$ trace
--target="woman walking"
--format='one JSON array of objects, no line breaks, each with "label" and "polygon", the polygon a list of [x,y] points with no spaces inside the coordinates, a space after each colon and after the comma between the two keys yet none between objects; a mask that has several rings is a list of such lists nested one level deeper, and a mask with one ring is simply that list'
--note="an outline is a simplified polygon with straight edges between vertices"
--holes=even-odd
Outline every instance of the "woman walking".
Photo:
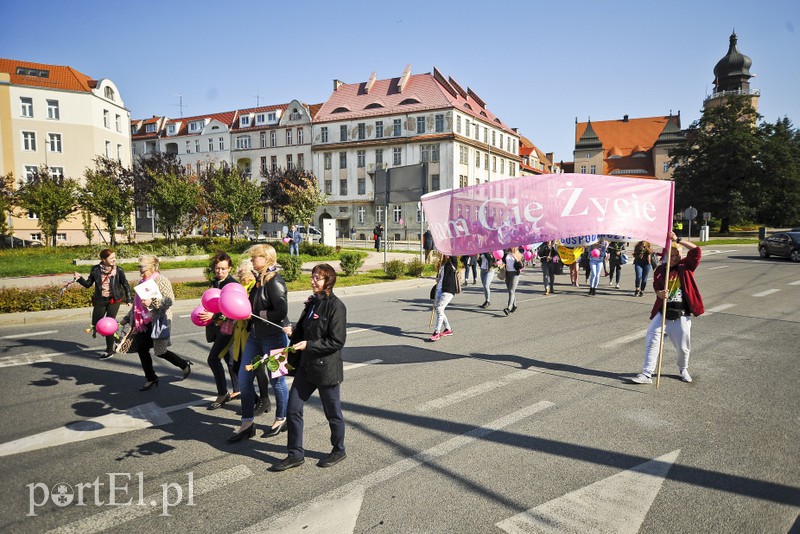
[{"label": "woman walking", "polygon": [[314,391],[318,389],[324,413],[330,429],[331,452],[317,464],[320,468],[334,466],[346,458],[344,439],[345,435],[345,425],[340,402],[343,367],[341,352],[346,340],[346,307],[332,292],[337,278],[335,270],[329,264],[319,264],[312,269],[311,285],[313,296],[307,300],[303,311],[294,329],[290,325],[283,330],[290,335],[293,349],[292,364],[296,371],[289,397],[287,418],[288,424],[288,457],[271,467],[273,471],[283,471],[303,464],[305,453],[303,445],[304,419],[304,406]]},{"label": "woman walking", "polygon": [[522,268],[521,258],[517,254],[516,248],[506,248],[503,260],[505,264],[505,282],[508,293],[508,299],[507,306],[503,311],[506,316],[516,311],[517,307],[515,297],[518,282],[518,278]]},{"label": "woman walking", "polygon": [[651,268],[652,251],[651,244],[647,241],[640,241],[635,245],[634,252],[635,285],[635,289],[634,296],[642,297],[648,282],[649,273]]},{"label": "woman walking", "polygon": [[[609,274],[609,286],[614,285],[616,289],[619,289],[620,283],[622,260],[621,256],[625,250],[625,243],[618,241],[612,241],[607,248],[610,269]],[[615,273],[616,275],[616,281],[615,278]]]},{"label": "woman walking", "polygon": [[[274,248],[268,244],[258,244],[250,247],[246,252],[251,256],[256,282],[249,294],[253,314],[257,316],[251,320],[251,329],[243,352],[239,370],[239,385],[241,392],[242,412],[241,425],[227,441],[233,443],[255,436],[255,394],[253,383],[257,371],[248,370],[256,356],[267,355],[272,350],[286,347],[289,341],[282,327],[287,325],[288,306],[286,285],[282,277],[278,272],[277,256]],[[275,391],[276,403],[276,418],[271,427],[264,432],[262,437],[272,437],[285,430],[288,390],[284,376],[274,377],[270,374],[270,381]],[[263,392],[260,401],[267,403],[266,392]],[[256,369],[262,369],[266,366],[260,366]]]},{"label": "woman walking", "polygon": [[556,269],[556,262],[559,262],[558,250],[553,240],[548,240],[540,245],[537,250],[537,254],[541,261],[543,277],[543,283],[545,290],[545,296],[553,292],[554,280]]},{"label": "woman walking", "polygon": [[172,313],[172,306],[174,302],[174,293],[170,281],[159,272],[159,259],[153,255],[140,255],[139,262],[140,284],[153,283],[157,289],[149,291],[155,296],[143,298],[137,290],[134,300],[134,305],[120,323],[132,325],[132,329],[126,340],[120,345],[127,348],[119,352],[137,352],[145,375],[146,381],[139,391],[148,391],[153,385],[158,386],[159,379],[154,370],[150,349],[152,348],[155,355],[169,362],[182,370],[182,376],[184,380],[190,375],[192,363],[169,350]]},{"label": "woman walking", "polygon": [[[231,393],[227,390],[225,372],[222,361],[226,362],[231,379],[232,389],[234,393],[238,392],[238,379],[233,369],[233,362],[228,351],[233,335],[234,320],[228,319],[223,319],[220,314],[216,314],[206,311],[199,314],[199,318],[204,321],[211,321],[206,327],[206,340],[213,343],[206,360],[214,376],[218,397],[208,406],[207,410],[215,410],[220,408],[231,399]],[[211,267],[215,277],[211,284],[212,288],[222,289],[230,283],[237,283],[236,279],[231,275],[232,260],[226,252],[219,252],[212,258]]]},{"label": "woman walking", "polygon": [[589,261],[590,274],[589,277],[589,295],[596,295],[596,289],[599,283],[601,266],[603,266],[606,255],[607,242],[603,241],[602,243],[596,243],[587,249]]},{"label": "woman walking", "polygon": [[458,257],[454,256],[452,257],[442,254],[439,261],[435,302],[436,318],[435,330],[428,341],[434,342],[443,337],[454,335],[448,319],[445,314],[445,310],[447,306],[456,294],[460,292],[457,279],[457,268]]},{"label": "woman walking", "polygon": [[[116,253],[110,249],[103,249],[100,253],[100,262],[91,268],[89,276],[85,279],[78,273],[74,272],[74,281],[86,288],[95,286],[94,292],[92,296],[92,335],[96,338],[96,323],[104,317],[116,318],[119,309],[122,303],[132,303],[131,289],[126,277],[124,270],[116,265]],[[103,360],[111,358],[114,354],[114,336],[106,336],[106,350],[98,359]]]},{"label": "woman walking", "polygon": [[491,294],[490,285],[494,278],[497,270],[495,263],[497,261],[490,252],[479,254],[480,272],[481,270],[480,278],[483,286],[484,294],[484,303],[479,306],[481,308],[488,308],[490,305]]}]

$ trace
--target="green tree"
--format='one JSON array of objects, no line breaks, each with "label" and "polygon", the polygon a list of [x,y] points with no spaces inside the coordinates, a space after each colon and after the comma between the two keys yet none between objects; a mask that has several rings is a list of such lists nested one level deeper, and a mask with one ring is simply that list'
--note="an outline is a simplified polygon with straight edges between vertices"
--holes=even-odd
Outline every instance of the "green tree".
[{"label": "green tree", "polygon": [[757,213],[757,221],[768,226],[787,226],[800,224],[800,133],[792,127],[791,121],[786,117],[773,124],[765,123],[759,127],[759,136],[762,144],[758,159],[761,169],[760,181],[762,194],[762,201]]},{"label": "green tree", "polygon": [[731,224],[751,219],[764,201],[762,188],[759,179],[762,175],[758,159],[761,146],[755,122],[759,117],[747,97],[731,97],[724,105],[704,110],[703,115],[689,127],[685,141],[669,152],[674,170],[673,176],[676,186],[676,208],[694,206],[700,212],[707,211],[721,219],[720,232],[727,233]]},{"label": "green tree", "polygon": [[95,168],[86,170],[84,174],[85,178],[85,183],[79,198],[79,203],[85,210],[95,215],[104,222],[109,233],[112,247],[117,244],[116,235],[116,228],[121,225],[129,233],[131,228],[131,217],[134,207],[134,175],[117,160],[100,156],[95,159]]},{"label": "green tree", "polygon": [[20,180],[17,196],[19,206],[30,212],[36,213],[39,227],[42,232],[45,244],[49,243],[55,246],[58,226],[77,210],[78,206],[77,200],[79,185],[74,179],[57,176],[52,176],[47,166],[41,166],[28,181]]},{"label": "green tree", "polygon": [[196,178],[170,173],[166,174],[153,174],[154,186],[146,197],[147,203],[153,207],[158,215],[159,226],[164,230],[168,238],[176,239],[181,234],[185,234],[193,226],[197,207],[201,197],[201,190]]},{"label": "green tree", "polygon": [[236,229],[245,219],[249,218],[255,229],[260,227],[262,216],[261,188],[236,166],[231,167],[223,163],[218,169],[208,169],[201,178],[208,209],[207,217],[224,221],[225,232],[229,237],[232,244]]},{"label": "green tree", "polygon": [[289,224],[302,223],[308,225],[317,209],[326,203],[328,196],[320,191],[316,177],[312,173],[298,169],[279,170],[274,172],[262,171],[262,175],[265,179],[263,194],[263,200],[269,206],[274,208]]},{"label": "green tree", "polygon": [[0,236],[5,236],[9,235],[11,230],[8,223],[10,214],[11,214],[14,206],[15,200],[14,180],[13,173],[9,173],[0,177],[0,219]]},{"label": "green tree", "polygon": [[156,185],[156,180],[153,176],[162,176],[170,174],[182,177],[185,173],[185,168],[176,154],[172,154],[161,152],[154,153],[149,153],[135,159],[131,171],[133,176],[134,194],[134,199],[136,206],[143,207],[147,205],[149,201],[149,196],[151,192]]}]

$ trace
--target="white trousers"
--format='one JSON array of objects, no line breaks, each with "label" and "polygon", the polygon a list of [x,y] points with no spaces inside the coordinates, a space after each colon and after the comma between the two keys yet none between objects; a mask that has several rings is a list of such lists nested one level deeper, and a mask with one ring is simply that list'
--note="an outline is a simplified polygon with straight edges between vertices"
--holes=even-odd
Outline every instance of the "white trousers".
[{"label": "white trousers", "polygon": [[442,292],[437,295],[436,308],[436,315],[435,332],[441,333],[446,330],[451,330],[451,326],[445,314],[445,309],[454,296],[452,293],[446,292]]},{"label": "white trousers", "polygon": [[[677,353],[677,365],[680,370],[688,368],[689,359],[691,348],[691,316],[685,315],[678,319],[665,321],[665,338],[669,338]],[[650,376],[654,373],[657,364],[662,315],[658,313],[651,321],[645,337],[645,356],[643,374]]]}]

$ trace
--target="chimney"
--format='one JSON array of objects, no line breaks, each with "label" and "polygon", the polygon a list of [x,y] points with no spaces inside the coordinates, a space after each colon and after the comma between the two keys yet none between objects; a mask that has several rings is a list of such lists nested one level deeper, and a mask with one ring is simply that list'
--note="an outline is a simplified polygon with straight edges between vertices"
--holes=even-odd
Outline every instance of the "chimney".
[{"label": "chimney", "polygon": [[333,82],[333,90],[336,91],[345,83],[340,80],[336,79],[334,79]]},{"label": "chimney", "polygon": [[629,117],[626,113],[623,117],[623,122],[627,122],[629,121]]}]

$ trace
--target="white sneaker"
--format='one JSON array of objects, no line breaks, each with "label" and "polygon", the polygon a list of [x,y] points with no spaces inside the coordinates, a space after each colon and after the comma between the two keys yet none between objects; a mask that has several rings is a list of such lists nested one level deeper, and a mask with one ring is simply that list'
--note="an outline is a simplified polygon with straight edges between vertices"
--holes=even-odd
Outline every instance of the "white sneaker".
[{"label": "white sneaker", "polygon": [[619,284],[617,284],[616,283],[615,288],[618,289],[620,288]]},{"label": "white sneaker", "polygon": [[632,382],[638,384],[652,384],[652,378],[642,373],[640,373],[635,377],[631,379]]},{"label": "white sneaker", "polygon": [[681,380],[685,382],[690,383],[692,382],[692,378],[689,373],[687,369],[682,369],[681,371],[680,369],[680,374]]}]

